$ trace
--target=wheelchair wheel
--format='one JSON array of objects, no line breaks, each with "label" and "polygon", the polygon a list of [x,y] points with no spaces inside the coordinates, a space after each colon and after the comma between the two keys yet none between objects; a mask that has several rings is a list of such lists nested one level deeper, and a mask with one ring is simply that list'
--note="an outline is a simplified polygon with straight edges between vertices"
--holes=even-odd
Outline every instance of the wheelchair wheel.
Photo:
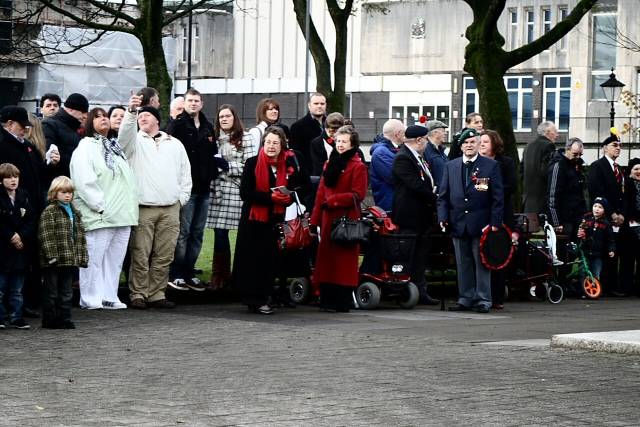
[{"label": "wheelchair wheel", "polygon": [[414,308],[417,304],[419,300],[419,292],[417,287],[413,282],[408,282],[405,290],[404,290],[402,295],[398,302],[399,302],[400,307],[406,309],[410,309]]},{"label": "wheelchair wheel", "polygon": [[291,300],[296,304],[303,304],[308,302],[311,296],[311,285],[308,279],[304,277],[299,277],[293,279],[290,284],[289,289],[289,295]]},{"label": "wheelchair wheel", "polygon": [[598,279],[594,277],[593,278],[587,277],[583,280],[582,289],[585,296],[590,299],[598,299],[601,295],[601,289],[602,291],[601,285]]},{"label": "wheelchair wheel", "polygon": [[542,301],[546,300],[547,298],[547,290],[544,284],[538,283],[539,284],[535,284],[530,287],[530,295],[537,298]]},{"label": "wheelchair wheel", "polygon": [[564,294],[564,292],[561,286],[557,284],[550,284],[547,289],[547,299],[553,304],[557,304],[561,302],[563,298]]},{"label": "wheelchair wheel", "polygon": [[371,282],[362,282],[356,290],[356,297],[359,308],[367,310],[376,308],[379,304],[381,296],[381,292],[377,285]]}]

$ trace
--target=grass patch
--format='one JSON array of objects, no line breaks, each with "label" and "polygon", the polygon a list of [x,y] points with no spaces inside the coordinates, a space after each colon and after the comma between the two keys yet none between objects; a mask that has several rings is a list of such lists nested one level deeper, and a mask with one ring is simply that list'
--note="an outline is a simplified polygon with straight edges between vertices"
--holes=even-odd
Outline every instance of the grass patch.
[{"label": "grass patch", "polygon": [[[205,228],[203,243],[200,255],[196,263],[196,268],[201,269],[203,273],[200,278],[208,281],[211,275],[214,239],[214,234],[213,229]],[[235,252],[235,247],[237,232],[237,230],[229,230],[229,237],[231,248],[232,266],[233,264],[233,259]]]}]

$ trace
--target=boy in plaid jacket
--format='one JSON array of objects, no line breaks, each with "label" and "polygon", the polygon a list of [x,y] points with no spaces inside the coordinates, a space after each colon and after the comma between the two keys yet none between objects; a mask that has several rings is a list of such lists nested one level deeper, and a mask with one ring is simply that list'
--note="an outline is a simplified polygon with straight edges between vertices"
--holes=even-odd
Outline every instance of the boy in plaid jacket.
[{"label": "boy in plaid jacket", "polygon": [[74,269],[78,267],[87,267],[88,261],[88,255],[84,230],[80,213],[71,205],[74,189],[72,181],[68,177],[60,176],[52,181],[48,194],[49,205],[41,215],[39,226],[40,252],[40,261],[43,273],[45,292],[43,300],[43,310],[42,327],[50,329],[76,329],[71,319],[72,284]]}]

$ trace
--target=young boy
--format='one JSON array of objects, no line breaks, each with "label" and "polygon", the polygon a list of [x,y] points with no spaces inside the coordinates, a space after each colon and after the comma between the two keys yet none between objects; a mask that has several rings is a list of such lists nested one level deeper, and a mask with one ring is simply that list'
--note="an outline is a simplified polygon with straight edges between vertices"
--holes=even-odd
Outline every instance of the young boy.
[{"label": "young boy", "polygon": [[76,329],[71,319],[72,283],[73,279],[74,267],[87,267],[88,257],[85,235],[80,214],[71,204],[73,197],[74,187],[72,181],[68,177],[60,176],[53,180],[48,192],[49,204],[41,215],[39,227],[40,249],[40,259],[44,281],[45,294],[43,300],[43,310],[42,327],[50,329]]},{"label": "young boy", "polygon": [[578,238],[583,240],[583,249],[588,261],[589,267],[593,276],[599,279],[603,264],[603,259],[605,256],[614,257],[615,253],[615,241],[612,226],[606,218],[606,214],[609,209],[609,205],[606,199],[598,196],[594,201],[592,208],[592,212],[585,214],[577,234]]},{"label": "young boy", "polygon": [[22,289],[29,264],[28,250],[32,250],[32,242],[35,232],[34,216],[28,199],[28,195],[26,191],[18,187],[20,172],[16,166],[10,163],[2,163],[0,167],[0,179],[2,179],[2,187],[0,191],[0,237],[1,241],[0,252],[0,330],[5,328],[5,309],[2,301],[6,293],[7,297],[9,310],[9,326],[20,329],[27,329],[31,326],[25,322],[22,316],[23,299]]}]

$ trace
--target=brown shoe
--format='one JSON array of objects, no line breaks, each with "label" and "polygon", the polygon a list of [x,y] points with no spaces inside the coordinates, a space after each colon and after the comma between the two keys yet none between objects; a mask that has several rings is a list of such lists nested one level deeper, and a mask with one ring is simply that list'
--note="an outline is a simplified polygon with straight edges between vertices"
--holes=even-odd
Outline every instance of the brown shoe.
[{"label": "brown shoe", "polygon": [[172,309],[176,307],[176,304],[172,302],[165,299],[155,301],[146,303],[148,304],[146,305],[151,308],[164,309]]},{"label": "brown shoe", "polygon": [[130,301],[130,305],[129,306],[130,308],[143,310],[149,308],[143,298],[135,298]]}]

